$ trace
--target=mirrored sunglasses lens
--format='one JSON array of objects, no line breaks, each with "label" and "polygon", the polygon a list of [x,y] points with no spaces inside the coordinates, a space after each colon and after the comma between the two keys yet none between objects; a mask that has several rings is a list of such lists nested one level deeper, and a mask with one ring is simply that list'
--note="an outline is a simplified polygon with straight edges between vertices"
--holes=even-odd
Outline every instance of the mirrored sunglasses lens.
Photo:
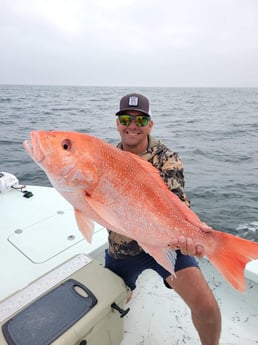
[{"label": "mirrored sunglasses lens", "polygon": [[136,116],[135,121],[137,126],[139,127],[146,126],[148,124],[149,118],[146,116]]},{"label": "mirrored sunglasses lens", "polygon": [[132,118],[130,115],[120,115],[119,117],[119,121],[121,125],[128,126],[131,124]]}]

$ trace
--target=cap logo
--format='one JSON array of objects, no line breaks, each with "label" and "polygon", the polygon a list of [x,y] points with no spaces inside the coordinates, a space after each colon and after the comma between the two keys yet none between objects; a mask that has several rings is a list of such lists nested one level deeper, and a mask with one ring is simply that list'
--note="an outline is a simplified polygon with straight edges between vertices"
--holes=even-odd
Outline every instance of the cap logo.
[{"label": "cap logo", "polygon": [[130,96],[129,99],[129,106],[138,106],[138,97],[136,96]]}]

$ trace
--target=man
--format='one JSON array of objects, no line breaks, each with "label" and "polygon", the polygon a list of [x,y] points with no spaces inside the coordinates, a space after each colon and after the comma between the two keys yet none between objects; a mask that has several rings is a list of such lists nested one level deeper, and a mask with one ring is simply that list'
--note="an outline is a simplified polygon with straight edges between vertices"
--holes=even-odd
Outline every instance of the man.
[{"label": "man", "polygon": [[[136,241],[111,231],[109,231],[109,248],[106,252],[105,262],[105,266],[110,269],[123,278],[126,284],[133,290],[135,289],[138,276],[146,269],[153,269],[162,277],[166,286],[175,290],[184,300],[190,308],[193,322],[198,332],[202,345],[218,345],[221,329],[221,318],[219,308],[215,299],[203,276],[193,255],[203,257],[204,251],[201,246],[194,246],[192,239],[181,237],[177,239],[172,239],[170,245],[177,250],[177,259],[175,269],[176,275],[176,279],[172,279],[171,274],[160,265],[148,254],[143,251]],[[145,159],[153,164],[160,172],[161,176],[168,186],[168,188],[180,198],[187,206],[191,205],[184,191],[184,183],[183,166],[178,154],[170,150],[162,143],[150,135],[153,123],[149,110],[149,101],[144,95],[133,93],[120,98],[120,110],[116,113],[117,117],[116,123],[118,131],[121,137],[121,141],[118,146],[122,150],[128,151],[141,156]]]}]

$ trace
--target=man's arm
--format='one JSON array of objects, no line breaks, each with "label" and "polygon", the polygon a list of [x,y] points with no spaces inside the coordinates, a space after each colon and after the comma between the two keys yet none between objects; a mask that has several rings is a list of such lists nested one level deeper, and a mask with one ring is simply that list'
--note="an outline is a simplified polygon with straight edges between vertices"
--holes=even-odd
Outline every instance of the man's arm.
[{"label": "man's arm", "polygon": [[[190,208],[190,201],[187,196],[184,190],[185,181],[184,180],[184,173],[183,166],[182,162],[177,153],[169,150],[165,150],[158,158],[154,159],[153,163],[160,171],[161,176],[168,186],[169,189],[175,194]],[[170,246],[174,249],[180,249],[181,253],[185,255],[195,256],[200,257],[204,256],[204,248],[199,245],[194,245],[192,238],[185,238],[183,235],[178,238],[172,239]]]}]

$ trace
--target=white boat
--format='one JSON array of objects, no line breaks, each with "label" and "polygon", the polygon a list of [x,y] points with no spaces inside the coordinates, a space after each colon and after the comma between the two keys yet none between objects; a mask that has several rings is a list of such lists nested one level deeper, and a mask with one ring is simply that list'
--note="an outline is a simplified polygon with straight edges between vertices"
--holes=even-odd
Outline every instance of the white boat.
[{"label": "white boat", "polygon": [[[124,305],[129,292],[122,280],[103,267],[104,251],[107,246],[107,230],[96,223],[92,244],[87,243],[78,229],[74,218],[72,206],[51,187],[27,186],[22,189],[10,189],[0,193],[0,217],[1,221],[0,244],[0,274],[1,279],[0,290],[0,344],[30,345],[29,341],[26,344],[26,335],[30,334],[29,340],[33,342],[31,326],[26,323],[28,319],[28,311],[37,310],[37,301],[44,303],[49,299],[50,293],[72,278],[88,287],[97,299],[97,304],[79,319],[67,326],[51,344],[62,345],[174,345],[184,344],[193,345],[200,344],[197,333],[192,324],[189,309],[175,292],[166,288],[157,274],[149,270],[144,272],[139,279],[131,301]],[[220,275],[206,259],[200,259],[200,266],[220,305],[223,320],[221,345],[251,345],[258,344],[258,260],[249,263],[246,268],[247,291],[243,293],[234,290]],[[126,315],[122,318],[112,303],[124,310]],[[65,315],[70,315],[70,310],[66,311]],[[39,340],[33,345],[42,344]],[[60,303],[56,298],[54,303]],[[56,320],[62,319],[62,314]]]}]

